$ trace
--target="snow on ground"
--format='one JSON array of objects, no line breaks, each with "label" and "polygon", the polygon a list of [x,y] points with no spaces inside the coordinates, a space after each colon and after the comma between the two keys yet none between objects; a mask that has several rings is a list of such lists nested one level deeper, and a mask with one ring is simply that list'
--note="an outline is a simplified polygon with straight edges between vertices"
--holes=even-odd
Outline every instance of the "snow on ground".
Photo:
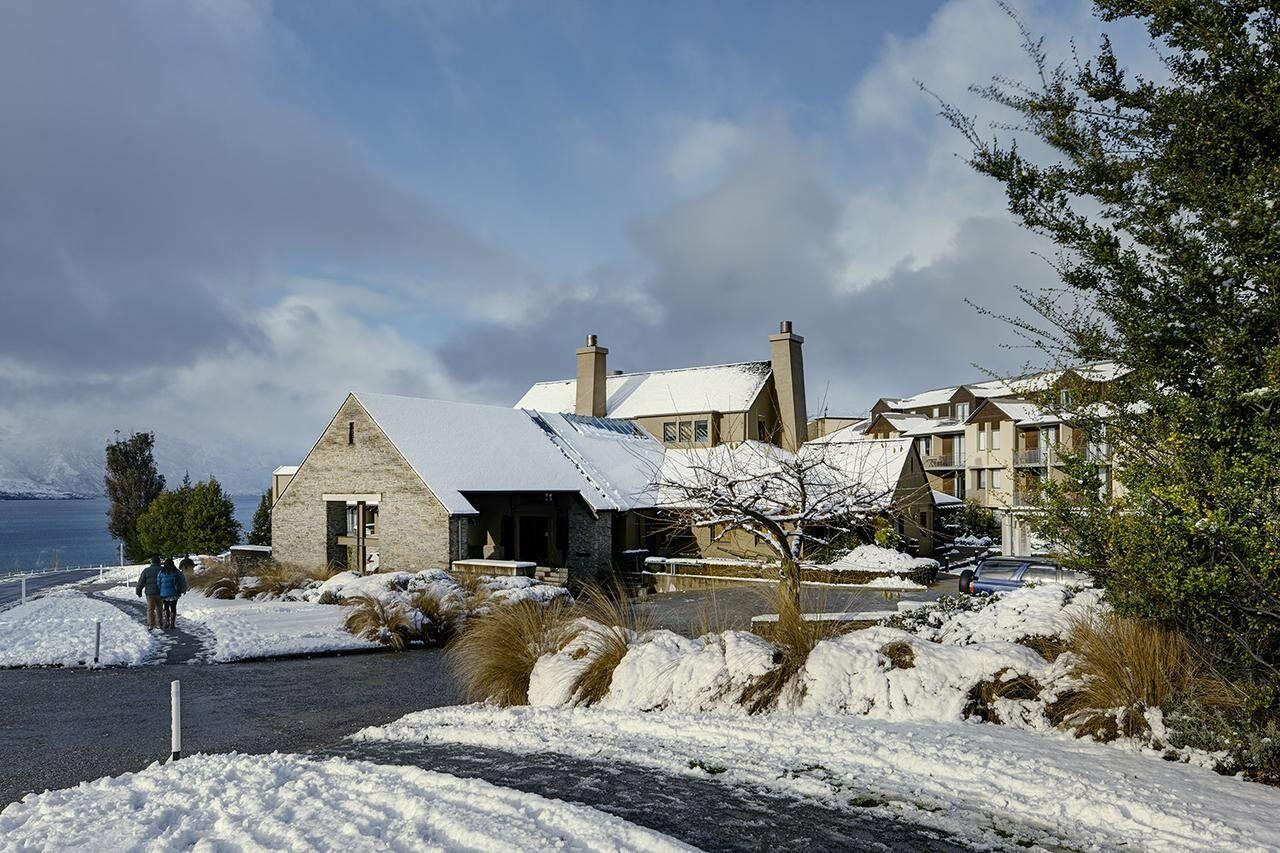
[{"label": "snow on ground", "polygon": [[291,755],[250,756],[231,754],[193,756],[174,763],[154,764],[139,772],[90,782],[68,789],[30,795],[0,812],[0,846],[7,850],[87,849],[340,850],[577,850],[662,851],[691,849],[671,838],[588,807],[412,767],[391,767],[334,758],[319,761]]},{"label": "snow on ground", "polygon": [[1012,590],[991,598],[967,599],[973,605],[981,605],[979,609],[921,608],[905,618],[910,624],[903,626],[926,639],[945,644],[970,644],[994,641],[1013,641],[1034,636],[1065,637],[1073,620],[1105,607],[1102,590],[1095,588],[1080,589],[1057,584],[1039,584]]},{"label": "snow on ground", "polygon": [[905,553],[871,544],[863,544],[854,548],[829,564],[814,566],[816,568],[838,571],[868,571],[896,574],[939,567],[937,561],[927,558],[914,557]]},{"label": "snow on ground", "polygon": [[212,656],[215,661],[223,662],[255,658],[381,648],[378,643],[358,637],[345,630],[343,623],[349,611],[340,605],[324,605],[276,600],[214,599],[190,594],[179,600],[179,627],[187,628],[186,622],[194,623],[212,633],[214,645]]},{"label": "snow on ground", "polygon": [[857,717],[814,715],[727,716],[722,714],[633,713],[594,708],[558,709],[469,706],[420,711],[386,726],[364,729],[351,739],[371,741],[443,742],[528,754],[548,751],[606,764],[629,763],[676,775],[712,776],[725,783],[761,787],[846,808],[880,808],[902,819],[949,831],[977,845],[1006,849],[1035,844],[1052,849],[1108,849],[1123,846],[1153,850],[1251,850],[1280,848],[1280,824],[1273,819],[1280,806],[1280,790],[1127,751],[1063,736],[972,724],[890,722]]},{"label": "snow on ground", "polygon": [[102,631],[99,663],[103,665],[137,665],[152,659],[161,650],[162,640],[128,615],[110,604],[91,599],[74,590],[60,589],[0,613],[0,666],[80,665],[93,662],[96,620],[102,622]]}]

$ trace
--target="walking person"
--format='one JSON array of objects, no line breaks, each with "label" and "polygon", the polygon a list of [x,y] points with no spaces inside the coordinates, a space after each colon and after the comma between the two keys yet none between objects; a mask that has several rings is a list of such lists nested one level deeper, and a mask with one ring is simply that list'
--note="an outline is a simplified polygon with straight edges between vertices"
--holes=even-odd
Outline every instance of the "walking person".
[{"label": "walking person", "polygon": [[162,620],[162,602],[158,585],[158,579],[163,567],[159,556],[153,556],[149,564],[143,570],[139,576],[135,589],[137,596],[141,597],[145,590],[147,606],[147,627],[151,629],[159,627]]},{"label": "walking person", "polygon": [[161,627],[165,629],[174,629],[176,625],[176,609],[178,598],[187,591],[188,586],[185,574],[175,565],[173,560],[170,558],[165,560],[163,567],[157,578],[157,585],[163,606],[162,623]]}]

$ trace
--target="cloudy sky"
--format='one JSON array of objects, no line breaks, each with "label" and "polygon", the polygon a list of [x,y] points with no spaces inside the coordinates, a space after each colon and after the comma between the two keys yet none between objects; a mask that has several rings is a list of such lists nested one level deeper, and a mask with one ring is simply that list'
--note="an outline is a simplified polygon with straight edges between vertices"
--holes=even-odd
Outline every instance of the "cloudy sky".
[{"label": "cloudy sky", "polygon": [[[983,368],[1014,371],[1029,359],[1005,325],[982,317],[963,300],[1016,311],[1014,287],[1052,284],[1036,240],[1013,226],[998,188],[966,169],[962,144],[915,81],[978,111],[966,88],[998,74],[1028,75],[1014,24],[990,0],[670,3],[237,2],[6,3],[0,34],[0,280],[5,306],[0,344],[0,431],[12,452],[41,453],[50,443],[98,448],[112,429],[150,428],[175,446],[202,449],[230,480],[260,477],[256,466],[299,460],[349,388],[511,404],[531,381],[573,375],[573,349],[592,331],[611,349],[611,368],[638,369],[768,358],[766,336],[787,318],[805,338],[811,412],[863,410],[877,397],[970,378]],[[1051,46],[1095,45],[1100,27],[1083,2],[1014,3]]]}]

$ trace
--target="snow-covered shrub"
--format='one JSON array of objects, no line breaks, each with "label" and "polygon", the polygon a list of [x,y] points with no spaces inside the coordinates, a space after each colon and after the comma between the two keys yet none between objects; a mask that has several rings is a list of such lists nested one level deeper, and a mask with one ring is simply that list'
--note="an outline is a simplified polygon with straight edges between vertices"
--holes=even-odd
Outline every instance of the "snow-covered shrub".
[{"label": "snow-covered shrub", "polygon": [[448,653],[453,667],[463,684],[470,701],[492,701],[504,706],[528,704],[531,676],[540,657],[553,655],[564,647],[571,634],[569,607],[565,600],[558,597],[545,604],[530,600],[494,607],[468,620],[463,630],[449,646]]},{"label": "snow-covered shrub", "polygon": [[443,590],[436,588],[423,587],[408,594],[408,604],[419,616],[420,623],[419,634],[424,642],[430,644],[445,644],[457,633],[466,617],[465,611],[460,590]]},{"label": "snow-covered shrub", "polygon": [[405,609],[400,603],[381,599],[371,595],[361,594],[345,601],[351,609],[343,624],[346,630],[358,636],[387,645],[397,650],[404,650],[407,646],[409,636],[413,631],[414,626]]}]

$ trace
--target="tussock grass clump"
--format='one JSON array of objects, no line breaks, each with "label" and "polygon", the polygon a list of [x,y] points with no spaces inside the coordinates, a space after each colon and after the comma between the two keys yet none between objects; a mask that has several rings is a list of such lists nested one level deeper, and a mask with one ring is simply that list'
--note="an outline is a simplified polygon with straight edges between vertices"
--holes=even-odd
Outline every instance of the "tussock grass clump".
[{"label": "tussock grass clump", "polygon": [[1104,709],[1164,706],[1174,695],[1190,693],[1195,683],[1195,668],[1186,639],[1178,632],[1150,621],[1122,617],[1110,613],[1090,615],[1072,620],[1069,632],[1069,643],[1077,658],[1075,672],[1085,681],[1078,700],[1089,708]]},{"label": "tussock grass clump", "polygon": [[246,595],[253,597],[264,594],[274,597],[279,597],[287,593],[305,586],[315,580],[317,575],[324,573],[323,569],[319,571],[284,565],[273,560],[261,564],[256,570],[257,583],[251,588],[245,590]]},{"label": "tussock grass clump", "polygon": [[465,613],[460,603],[454,598],[430,589],[421,589],[412,593],[409,598],[409,605],[423,615],[421,633],[423,641],[430,644],[444,644],[450,641],[458,631],[465,617]]},{"label": "tussock grass clump", "polygon": [[410,623],[404,608],[397,603],[389,603],[370,595],[364,594],[346,600],[351,609],[344,622],[345,629],[356,636],[388,645],[397,650],[404,650],[407,646],[410,629]]},{"label": "tussock grass clump", "polygon": [[467,572],[459,572],[452,575],[456,583],[462,590],[468,600],[480,601],[487,597],[488,589],[485,584],[485,576]]},{"label": "tussock grass clump", "polygon": [[[753,715],[774,709],[786,688],[803,667],[811,652],[820,642],[842,635],[846,629],[841,623],[829,620],[806,620],[776,588],[772,593],[772,602],[779,617],[768,640],[775,646],[774,666],[770,671],[754,679],[743,689],[738,701]],[[825,602],[819,601],[816,612],[825,612]]]},{"label": "tussock grass clump", "polygon": [[1068,638],[1070,649],[1076,655],[1075,674],[1084,682],[1073,700],[1072,716],[1084,719],[1086,729],[1092,725],[1090,712],[1102,712],[1114,716],[1120,734],[1137,737],[1148,728],[1142,711],[1149,708],[1167,708],[1184,701],[1194,701],[1209,707],[1231,707],[1239,703],[1238,697],[1226,683],[1205,674],[1201,663],[1183,633],[1153,621],[1096,613],[1072,620]]},{"label": "tussock grass clump", "polygon": [[560,599],[544,605],[528,601],[497,606],[480,616],[472,617],[446,650],[452,666],[463,683],[469,701],[492,701],[502,706],[527,705],[530,676],[536,662],[542,655],[559,651],[572,636],[570,607]]},{"label": "tussock grass clump", "polygon": [[590,705],[597,703],[606,696],[611,685],[613,673],[630,647],[635,637],[650,629],[650,621],[645,611],[638,610],[619,586],[613,589],[588,588],[580,594],[576,615],[584,618],[576,626],[573,640],[590,650],[591,659],[575,679],[572,689],[575,704]]},{"label": "tussock grass clump", "polygon": [[238,569],[233,566],[229,560],[208,560],[203,563],[201,571],[188,575],[189,588],[199,591],[209,598],[222,599],[232,599],[238,596],[241,590],[242,577]]},{"label": "tussock grass clump", "polygon": [[1008,668],[997,671],[991,679],[982,681],[975,685],[970,692],[965,715],[978,718],[984,722],[997,723],[1003,722],[997,709],[997,700],[1003,699],[1014,700],[1033,700],[1038,699],[1044,687],[1035,679],[1023,674],[1014,674]]}]

